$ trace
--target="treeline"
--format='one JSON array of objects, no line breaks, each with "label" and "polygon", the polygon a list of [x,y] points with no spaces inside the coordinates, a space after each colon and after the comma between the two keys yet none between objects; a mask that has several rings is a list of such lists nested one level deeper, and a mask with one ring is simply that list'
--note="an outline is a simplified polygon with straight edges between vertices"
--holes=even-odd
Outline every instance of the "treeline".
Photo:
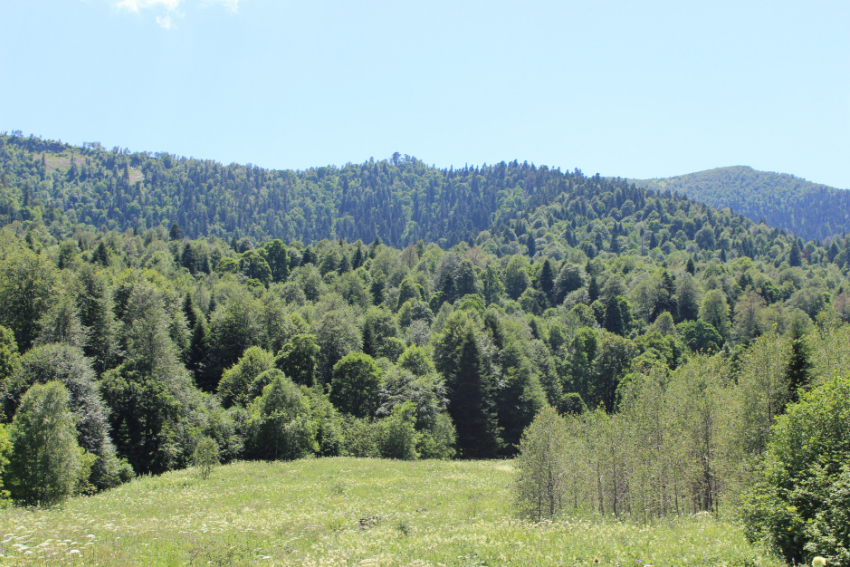
[{"label": "treeline", "polygon": [[698,355],[674,370],[658,366],[634,373],[622,384],[618,412],[597,411],[560,416],[552,409],[542,411],[524,435],[518,460],[517,502],[525,513],[539,520],[565,513],[573,515],[611,515],[643,521],[686,513],[709,512],[743,515],[750,540],[770,542],[787,560],[806,564],[819,554],[843,566],[850,546],[842,509],[846,509],[850,450],[850,359],[846,347],[850,338],[850,326],[827,324],[804,335],[800,329],[785,337],[773,333],[761,336],[737,356]]},{"label": "treeline", "polygon": [[[598,218],[549,247],[548,232],[568,222],[555,217],[564,204],[557,201],[507,225],[506,231],[525,235],[494,249],[492,233],[481,232],[473,245],[463,242],[448,250],[422,241],[399,250],[374,241],[325,240],[315,243],[184,238],[180,227],[105,232],[79,231],[60,239],[42,221],[16,222],[4,228],[0,240],[0,324],[5,327],[0,365],[5,417],[14,447],[24,447],[23,423],[33,422],[20,408],[44,407],[35,384],[50,385],[51,403],[76,417],[59,422],[75,424],[79,471],[68,489],[101,490],[141,473],[158,473],[189,465],[200,440],[213,439],[224,461],[240,458],[274,459],[341,454],[403,458],[485,458],[514,455],[524,430],[543,406],[578,415],[600,407],[612,415],[621,410],[633,377],[656,368],[674,372],[699,353],[720,352],[734,360],[759,336],[825,327],[849,318],[845,275],[826,249],[753,224],[745,233],[760,261],[734,249],[699,247],[695,240],[734,229],[741,220],[677,199],[652,198],[650,215],[636,224]],[[16,499],[27,502],[51,500],[18,486],[34,475],[14,475],[10,464],[7,486]],[[654,228],[667,245],[650,248],[635,239]],[[58,380],[66,391],[67,401],[52,384]]]},{"label": "treeline", "polygon": [[748,167],[741,166],[716,169],[664,179],[637,181],[638,185],[657,190],[678,192],[692,199],[719,208],[729,208],[755,221],[764,221],[770,226],[786,229],[804,238],[813,240],[824,239],[845,233],[850,227],[850,191],[830,187],[809,182],[792,175],[758,171]]},{"label": "treeline", "polygon": [[629,199],[642,206],[644,191],[620,182],[516,162],[459,169],[437,169],[409,156],[394,155],[391,160],[315,168],[302,171],[272,171],[249,165],[224,165],[208,160],[180,158],[167,154],[132,153],[116,148],[109,152],[94,143],[79,147],[18,135],[0,136],[0,223],[41,219],[56,233],[73,231],[80,224],[103,229],[141,229],[178,224],[187,236],[251,237],[256,240],[278,239],[314,242],[327,238],[370,241],[378,236],[388,244],[399,247],[418,241],[439,242],[445,249],[461,241],[473,241],[479,232],[515,216],[520,211],[546,203],[562,193],[576,193],[589,203],[595,197],[619,191],[619,204]]},{"label": "treeline", "polygon": [[[436,169],[408,156],[395,155],[389,160],[297,171],[276,171],[159,154],[135,153],[117,148],[106,152],[97,143],[76,147],[31,137],[2,135],[0,139],[0,223],[42,223],[53,237],[62,240],[84,230],[144,231],[149,228],[178,226],[182,235],[192,238],[211,236],[238,241],[245,237],[254,242],[276,239],[314,244],[324,239],[371,242],[378,236],[385,244],[399,248],[420,241],[437,243],[445,250],[463,241],[499,256],[539,253],[561,261],[576,246],[591,258],[603,252],[650,255],[657,261],[674,251],[699,252],[705,261],[718,254],[721,261],[743,255],[779,264],[786,260],[799,267],[801,258],[819,264],[824,258],[842,268],[848,267],[847,239],[833,236],[822,242],[797,240],[797,254],[790,258],[794,239],[781,230],[699,204],[668,190],[656,193],[619,179],[609,179],[517,162],[459,169]],[[847,208],[831,202],[829,214],[841,214]],[[822,214],[818,226],[827,226],[829,218]]]}]

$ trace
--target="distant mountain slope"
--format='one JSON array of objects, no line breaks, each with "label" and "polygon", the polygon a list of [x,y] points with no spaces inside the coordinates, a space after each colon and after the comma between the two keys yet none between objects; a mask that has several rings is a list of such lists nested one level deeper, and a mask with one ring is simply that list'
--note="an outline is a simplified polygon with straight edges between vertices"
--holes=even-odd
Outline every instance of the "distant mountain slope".
[{"label": "distant mountain slope", "polygon": [[692,199],[720,208],[729,207],[736,213],[741,214],[757,222],[763,218],[768,225],[787,229],[808,240],[821,239],[850,229],[850,191],[813,183],[792,175],[759,171],[746,166],[736,166],[715,169],[663,179],[639,180],[629,180],[638,185],[661,191],[669,190],[683,194]]},{"label": "distant mountain slope", "polygon": [[622,181],[514,161],[476,167],[438,169],[409,156],[395,155],[389,160],[313,168],[299,171],[265,169],[250,165],[223,165],[214,161],[123,150],[106,151],[96,143],[78,147],[33,137],[0,135],[0,226],[16,221],[38,221],[66,233],[79,224],[113,230],[141,229],[178,224],[184,236],[248,237],[258,241],[274,238],[308,243],[335,238],[372,242],[377,235],[388,245],[399,247],[422,240],[449,247],[462,241],[473,242],[482,230],[503,230],[508,222],[566,195],[582,202],[574,206],[584,211],[595,207],[594,218],[608,214],[628,202],[631,211],[642,208],[648,191]]}]

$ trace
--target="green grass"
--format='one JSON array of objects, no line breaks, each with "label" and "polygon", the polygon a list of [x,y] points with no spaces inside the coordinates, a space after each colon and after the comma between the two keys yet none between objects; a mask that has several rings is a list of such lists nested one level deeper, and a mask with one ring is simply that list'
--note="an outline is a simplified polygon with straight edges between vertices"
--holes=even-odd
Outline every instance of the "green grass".
[{"label": "green grass", "polygon": [[0,512],[3,564],[151,565],[306,565],[310,566],[399,565],[617,565],[630,567],[676,565],[780,566],[781,562],[746,543],[737,524],[701,516],[666,520],[650,526],[600,519],[574,519],[536,524],[517,519],[512,511],[510,484],[514,475],[510,462],[406,462],[344,458],[277,463],[239,463],[215,469],[209,479],[202,481],[194,469],[141,479],[101,495],[71,499],[62,509],[34,511],[13,508]]}]

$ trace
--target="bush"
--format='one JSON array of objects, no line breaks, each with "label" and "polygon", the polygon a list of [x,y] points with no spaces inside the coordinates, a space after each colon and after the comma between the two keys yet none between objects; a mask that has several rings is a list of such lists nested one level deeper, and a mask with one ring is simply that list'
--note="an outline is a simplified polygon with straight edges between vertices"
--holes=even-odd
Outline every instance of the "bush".
[{"label": "bush", "polygon": [[418,457],[416,447],[420,436],[415,429],[416,417],[416,405],[410,400],[393,408],[390,416],[378,422],[378,446],[382,457],[404,460],[414,460]]},{"label": "bush", "polygon": [[220,464],[219,447],[215,440],[208,437],[204,437],[199,440],[196,446],[193,456],[193,464],[199,468],[199,473],[203,479],[207,479],[210,475],[213,467]]},{"label": "bush", "polygon": [[249,408],[247,449],[250,456],[267,460],[296,459],[318,450],[316,439],[316,426],[313,420],[308,396],[288,378],[278,377],[265,388],[262,396],[254,401]]},{"label": "bush", "polygon": [[850,565],[850,523],[847,512],[850,508],[850,431],[850,376],[834,379],[802,396],[800,403],[788,405],[786,414],[777,418],[773,430],[773,435],[768,445],[763,468],[746,496],[743,516],[748,539],[768,539],[789,561],[808,562],[817,554],[826,557],[830,564]]}]

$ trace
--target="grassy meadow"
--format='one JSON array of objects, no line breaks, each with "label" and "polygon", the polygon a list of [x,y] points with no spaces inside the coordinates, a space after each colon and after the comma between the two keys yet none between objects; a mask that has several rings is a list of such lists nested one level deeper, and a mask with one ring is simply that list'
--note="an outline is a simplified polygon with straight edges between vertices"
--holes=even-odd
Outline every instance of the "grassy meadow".
[{"label": "grassy meadow", "polygon": [[513,469],[507,461],[452,462],[434,461],[407,462],[346,458],[270,463],[244,462],[216,468],[206,481],[191,469],[141,479],[97,496],[73,498],[62,509],[29,511],[18,507],[0,511],[0,565],[66,564],[132,567],[144,565],[305,565],[309,566],[402,565],[586,565],[655,566],[678,565],[780,566],[782,562],[746,542],[738,525],[703,515],[662,521],[649,526],[607,519],[571,519],[537,524],[517,519],[511,505]]}]

